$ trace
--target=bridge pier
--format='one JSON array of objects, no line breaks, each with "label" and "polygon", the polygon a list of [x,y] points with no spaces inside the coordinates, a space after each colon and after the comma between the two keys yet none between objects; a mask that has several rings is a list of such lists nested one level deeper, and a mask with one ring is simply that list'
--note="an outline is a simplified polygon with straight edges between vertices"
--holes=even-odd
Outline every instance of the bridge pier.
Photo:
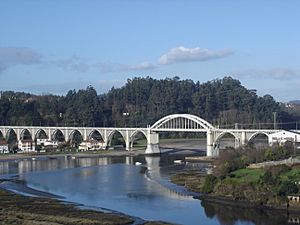
[{"label": "bridge pier", "polygon": [[213,134],[211,130],[209,130],[206,132],[207,138],[207,156],[211,157],[214,156],[214,152],[213,139]]},{"label": "bridge pier", "polygon": [[147,147],[145,153],[146,154],[159,154],[161,153],[159,147],[159,134],[157,133],[151,133],[150,129],[148,129],[147,134]]}]

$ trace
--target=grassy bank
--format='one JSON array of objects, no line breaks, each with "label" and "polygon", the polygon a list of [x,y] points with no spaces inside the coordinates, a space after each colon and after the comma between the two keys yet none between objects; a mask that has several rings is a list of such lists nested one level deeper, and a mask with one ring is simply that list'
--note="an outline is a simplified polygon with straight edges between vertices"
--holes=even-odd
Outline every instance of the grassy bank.
[{"label": "grassy bank", "polygon": [[178,185],[183,185],[190,190],[203,193],[203,198],[211,198],[232,201],[238,201],[243,204],[252,204],[250,205],[292,210],[300,211],[300,203],[287,198],[291,195],[300,196],[300,165],[295,163],[290,165],[273,163],[265,163],[266,166],[258,168],[248,168],[248,164],[259,163],[274,160],[280,160],[292,157],[299,157],[299,153],[291,146],[277,147],[262,149],[228,149],[223,151],[220,155],[213,163],[213,174],[207,175],[204,178],[201,174],[194,171],[188,171],[174,175],[171,180]]},{"label": "grassy bank", "polygon": [[204,184],[205,180],[205,174],[196,170],[187,170],[189,171],[179,172],[171,176],[171,182],[172,182],[178,185],[186,187],[188,190],[200,193],[201,191],[202,193],[202,188]]},{"label": "grassy bank", "polygon": [[[128,216],[102,212],[91,210],[83,210],[76,208],[76,206],[72,204],[66,204],[58,200],[38,197],[29,197],[16,194],[0,189],[0,224],[6,225],[10,224],[35,225],[43,225],[47,224],[56,225],[105,225],[120,225],[131,224],[135,221]],[[155,225],[166,224],[168,223],[156,222],[145,222],[144,225]]]}]

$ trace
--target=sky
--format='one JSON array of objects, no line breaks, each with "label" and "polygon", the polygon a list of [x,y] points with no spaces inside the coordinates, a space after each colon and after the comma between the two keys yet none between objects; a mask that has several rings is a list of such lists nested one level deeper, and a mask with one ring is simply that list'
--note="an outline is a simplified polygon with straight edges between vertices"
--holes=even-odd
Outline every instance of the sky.
[{"label": "sky", "polygon": [[100,93],[106,93],[112,86],[121,87],[129,79],[148,76],[159,79],[177,77],[203,82],[230,76],[240,80],[242,84],[249,89],[256,89],[259,95],[271,94],[277,101],[286,102],[300,98],[300,0],[253,0],[249,1],[233,0],[111,0],[0,0],[0,90],[24,91],[36,94],[45,94],[49,93],[63,95],[70,89],[84,89],[90,84]]}]

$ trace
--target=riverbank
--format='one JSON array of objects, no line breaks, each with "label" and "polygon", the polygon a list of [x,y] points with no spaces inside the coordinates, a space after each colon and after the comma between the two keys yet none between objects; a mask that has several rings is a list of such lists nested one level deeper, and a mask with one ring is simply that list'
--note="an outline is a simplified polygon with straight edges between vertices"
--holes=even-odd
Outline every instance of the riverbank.
[{"label": "riverbank", "polygon": [[78,208],[80,205],[65,202],[56,199],[43,197],[33,197],[17,194],[0,188],[0,225],[14,224],[31,225],[31,224],[38,225],[52,224],[59,225],[71,225],[75,224],[82,225],[123,225],[132,224],[155,225],[166,225],[170,223],[146,221],[125,215],[108,212],[103,212],[94,210]]},{"label": "riverbank", "polygon": [[[57,151],[49,152],[42,152],[40,153],[36,152],[28,153],[6,154],[0,154],[0,161],[16,160],[23,159],[29,159],[48,158],[53,159],[51,158],[70,157],[76,157],[80,158],[93,157],[101,157],[128,156],[132,156],[145,155],[145,147],[135,147],[132,151],[127,151],[124,149],[105,150],[91,151],[87,151],[81,152],[71,151],[55,152]],[[167,153],[178,154],[193,154],[195,153],[205,155],[205,145],[203,149],[203,139],[161,139],[162,144],[161,142],[160,146],[161,150],[161,154]]]},{"label": "riverbank", "polygon": [[[194,198],[209,202],[237,207],[262,209],[263,210],[274,210],[284,214],[291,214],[300,216],[300,203],[296,201],[290,201],[288,198],[289,192],[296,184],[289,181],[286,179],[298,180],[300,175],[300,164],[289,168],[285,165],[283,166],[274,166],[268,170],[247,168],[237,170],[232,172],[226,178],[220,179],[217,178],[212,175],[208,175],[200,171],[193,170],[176,173],[169,179],[175,184],[183,186],[188,190],[198,193],[198,195],[194,195]],[[296,193],[290,196],[300,196]],[[274,180],[276,175],[278,181]]]},{"label": "riverbank", "polygon": [[102,150],[100,151],[77,152],[67,152],[39,153],[35,153],[37,152],[30,153],[10,154],[2,154],[0,157],[0,161],[16,160],[21,159],[28,159],[49,158],[72,157],[86,158],[87,157],[103,157],[124,156],[134,156],[141,155],[145,154],[145,150],[136,150],[132,151],[120,150]]}]

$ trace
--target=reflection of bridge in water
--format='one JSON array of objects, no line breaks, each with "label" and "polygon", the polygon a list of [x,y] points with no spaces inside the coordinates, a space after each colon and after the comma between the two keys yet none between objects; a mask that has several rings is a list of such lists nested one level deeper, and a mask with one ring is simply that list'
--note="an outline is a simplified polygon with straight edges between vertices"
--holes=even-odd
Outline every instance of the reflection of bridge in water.
[{"label": "reflection of bridge in water", "polygon": [[[2,174],[17,174],[21,175],[29,172],[48,171],[53,171],[63,169],[91,167],[95,166],[106,166],[115,163],[122,163],[133,166],[137,162],[137,158],[130,156],[120,158],[108,157],[103,157],[99,158],[95,157],[87,158],[77,158],[73,159],[68,157],[62,157],[52,158],[38,159],[36,160],[28,159],[5,161],[0,162],[0,170]],[[147,188],[150,192],[155,188],[158,189],[158,193],[163,196],[170,198],[178,199],[183,200],[192,200],[193,198],[189,193],[185,192],[183,187],[181,191],[179,187],[177,192],[175,187],[169,187],[161,183],[164,179],[161,175],[160,162],[160,157],[145,156],[145,164],[138,167],[141,169],[141,176],[143,173],[148,182],[146,182]],[[91,171],[82,169],[81,172],[81,176],[89,176]],[[123,171],[124,179],[128,176],[126,170],[131,168],[128,168]],[[147,168],[147,171],[145,172],[143,168]],[[102,168],[106,170],[106,167]],[[132,179],[129,176],[128,179]]]},{"label": "reflection of bridge in water", "polygon": [[45,127],[23,126],[0,126],[0,139],[2,135],[7,141],[13,133],[16,137],[17,141],[24,139],[25,134],[29,135],[32,140],[38,139],[42,133],[46,136],[48,140],[56,140],[58,133],[62,135],[63,140],[67,142],[71,140],[76,134],[81,136],[82,140],[87,141],[92,139],[92,136],[96,134],[100,136],[103,142],[103,146],[106,148],[110,146],[113,136],[118,132],[123,138],[126,145],[126,150],[131,150],[137,134],[143,134],[147,140],[147,144],[146,153],[153,154],[160,153],[159,146],[159,132],[187,132],[206,133],[206,147],[208,156],[217,156],[219,153],[219,143],[222,137],[226,135],[230,135],[234,138],[235,144],[235,148],[246,144],[251,141],[253,141],[256,136],[260,135],[264,135],[269,138],[269,135],[280,130],[264,129],[221,129],[215,127],[205,120],[197,116],[186,114],[174,114],[162,118],[152,125],[145,128],[128,128],[106,127]]},{"label": "reflection of bridge in water", "polygon": [[162,175],[161,177],[159,162],[160,164],[160,157],[155,157],[145,156],[146,163],[147,169],[148,170],[146,175],[150,181],[155,182],[156,182],[160,191],[160,194],[168,197],[180,200],[193,200],[192,194],[185,192],[185,190],[179,191],[181,190],[176,191],[175,187],[168,187],[160,183],[160,180],[163,180]]}]

